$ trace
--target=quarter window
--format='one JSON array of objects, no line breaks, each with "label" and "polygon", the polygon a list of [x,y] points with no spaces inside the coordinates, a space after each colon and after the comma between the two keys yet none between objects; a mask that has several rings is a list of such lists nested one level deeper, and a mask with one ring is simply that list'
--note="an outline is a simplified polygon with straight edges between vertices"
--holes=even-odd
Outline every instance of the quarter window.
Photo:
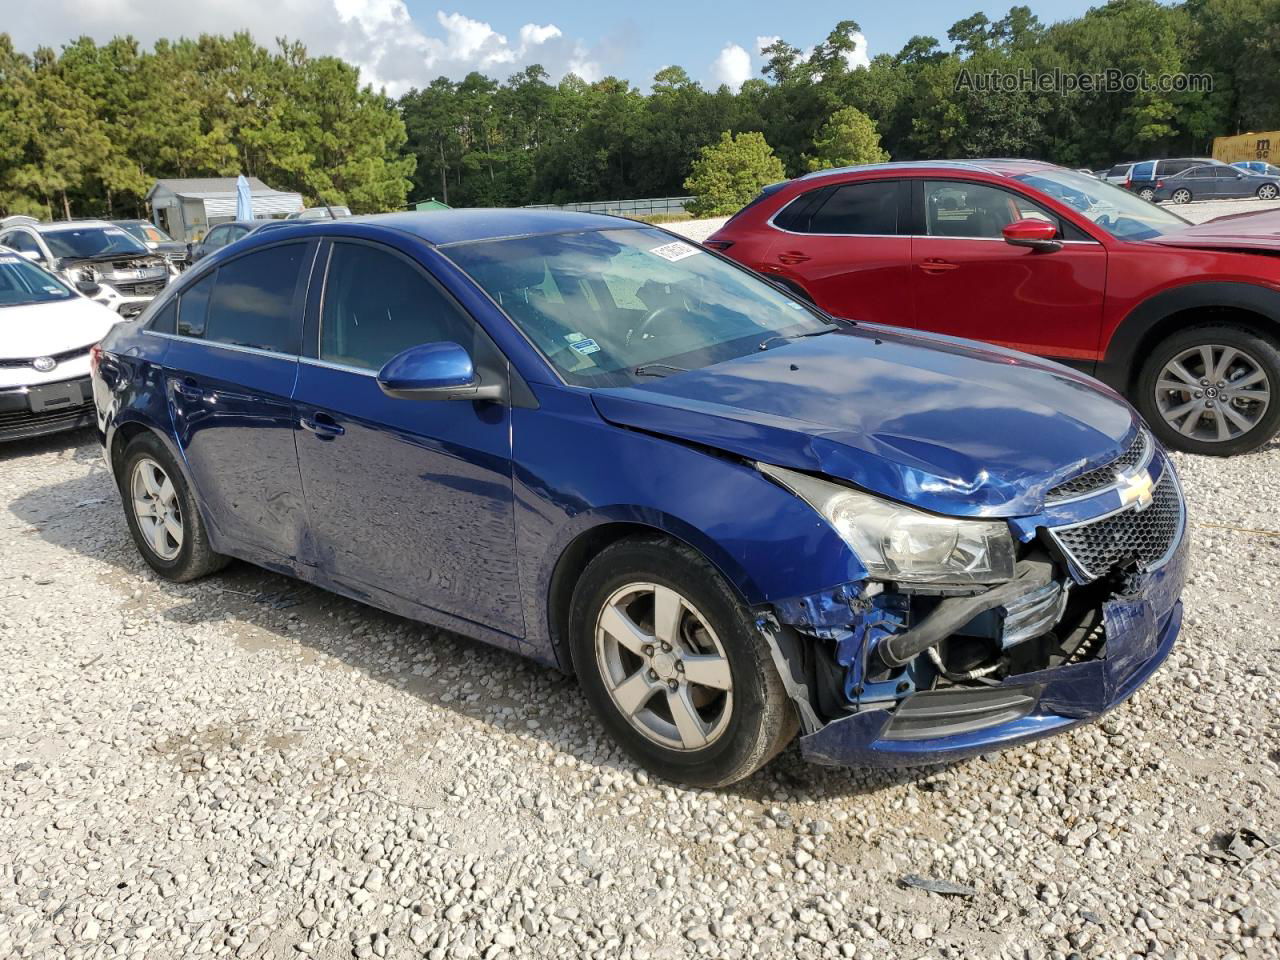
[{"label": "quarter window", "polygon": [[471,348],[475,337],[473,323],[422,272],[394,254],[365,245],[336,242],[333,246],[325,286],[320,333],[320,356],[321,360],[376,371],[395,355],[410,347],[431,342],[452,341]]},{"label": "quarter window", "polygon": [[225,344],[249,347],[278,353],[295,354],[299,351],[299,324],[293,308],[295,293],[307,245],[303,243],[290,243],[253,252],[230,261],[220,267],[210,303],[207,339]]},{"label": "quarter window", "polygon": [[835,188],[827,199],[811,216],[808,232],[819,234],[856,235],[895,235],[898,231],[898,182],[881,180],[846,184]]},{"label": "quarter window", "polygon": [[4,239],[3,244],[18,252],[43,254],[40,248],[33,236],[23,231],[18,231],[9,235]]},{"label": "quarter window", "polygon": [[148,329],[158,333],[172,334],[176,332],[176,323],[178,308],[178,298],[171,298],[167,304],[160,310],[148,324]]},{"label": "quarter window", "polygon": [[178,312],[176,328],[178,335],[197,338],[204,338],[210,297],[214,289],[216,273],[210,272],[181,294],[178,303]]}]

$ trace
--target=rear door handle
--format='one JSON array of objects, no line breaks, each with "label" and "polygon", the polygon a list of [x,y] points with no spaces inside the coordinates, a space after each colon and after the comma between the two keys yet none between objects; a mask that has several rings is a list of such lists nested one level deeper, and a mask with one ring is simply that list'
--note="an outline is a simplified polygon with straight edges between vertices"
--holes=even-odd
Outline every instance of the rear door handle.
[{"label": "rear door handle", "polygon": [[311,418],[303,417],[299,421],[302,428],[312,432],[322,439],[331,439],[345,434],[345,429],[340,425],[329,415],[322,412],[316,412]]},{"label": "rear door handle", "polygon": [[193,379],[189,378],[182,380],[176,380],[172,381],[174,391],[177,395],[190,402],[203,402],[206,398],[205,393]]},{"label": "rear door handle", "polygon": [[811,257],[800,252],[796,251],[790,251],[779,253],[777,258],[780,263],[787,265],[795,265],[809,261]]},{"label": "rear door handle", "polygon": [[932,274],[938,274],[957,269],[960,265],[955,263],[936,258],[930,258],[923,261],[919,266],[924,272]]}]

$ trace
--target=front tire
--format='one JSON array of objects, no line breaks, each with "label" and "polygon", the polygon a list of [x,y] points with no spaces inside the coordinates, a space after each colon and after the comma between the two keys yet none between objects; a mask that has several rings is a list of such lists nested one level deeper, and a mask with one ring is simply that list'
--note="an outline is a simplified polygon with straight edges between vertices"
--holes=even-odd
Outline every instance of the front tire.
[{"label": "front tire", "polygon": [[1280,193],[1280,189],[1274,184],[1264,184],[1258,188],[1256,195],[1258,199],[1265,201],[1275,200]]},{"label": "front tire", "polygon": [[117,479],[130,532],[143,559],[162,577],[177,582],[187,582],[224,568],[230,559],[210,549],[207,533],[192,493],[183,474],[163,443],[154,434],[144,433],[132,440],[125,449],[118,467]]},{"label": "front tire", "polygon": [[1179,331],[1152,350],[1138,378],[1136,403],[1148,423],[1165,446],[1192,453],[1214,456],[1229,456],[1254,451],[1272,439],[1280,426],[1280,348],[1274,340],[1244,328],[1221,325],[1207,325]]},{"label": "front tire", "polygon": [[1192,194],[1188,189],[1180,188],[1173,192],[1171,199],[1176,204],[1185,204],[1192,201]]},{"label": "front tire", "polygon": [[771,652],[750,613],[717,571],[691,548],[668,538],[625,539],[603,550],[586,568],[575,590],[570,613],[569,638],[574,668],[587,700],[609,733],[635,761],[664,779],[701,787],[720,787],[745,778],[767,763],[795,736],[798,718],[773,664]]}]

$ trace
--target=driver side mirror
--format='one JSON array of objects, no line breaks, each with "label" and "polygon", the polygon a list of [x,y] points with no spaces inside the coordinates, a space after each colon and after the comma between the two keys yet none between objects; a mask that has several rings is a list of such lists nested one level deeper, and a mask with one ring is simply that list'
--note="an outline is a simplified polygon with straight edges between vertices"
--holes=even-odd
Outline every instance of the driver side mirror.
[{"label": "driver side mirror", "polygon": [[500,402],[505,399],[505,391],[501,383],[482,384],[467,350],[455,342],[444,341],[412,347],[392,357],[377,374],[378,386],[389,396],[407,399],[493,401]]},{"label": "driver side mirror", "polygon": [[1002,231],[1005,241],[1011,245],[1026,247],[1043,252],[1054,252],[1060,250],[1064,244],[1057,238],[1057,225],[1039,218],[1025,218],[1006,225]]}]

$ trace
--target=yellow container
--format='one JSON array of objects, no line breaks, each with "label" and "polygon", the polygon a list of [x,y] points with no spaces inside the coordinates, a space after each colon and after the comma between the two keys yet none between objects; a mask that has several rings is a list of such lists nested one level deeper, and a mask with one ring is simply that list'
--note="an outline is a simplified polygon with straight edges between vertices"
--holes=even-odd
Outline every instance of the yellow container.
[{"label": "yellow container", "polygon": [[1235,136],[1214,138],[1212,157],[1227,164],[1242,161],[1272,161],[1272,157],[1280,157],[1280,131],[1249,133]]}]

